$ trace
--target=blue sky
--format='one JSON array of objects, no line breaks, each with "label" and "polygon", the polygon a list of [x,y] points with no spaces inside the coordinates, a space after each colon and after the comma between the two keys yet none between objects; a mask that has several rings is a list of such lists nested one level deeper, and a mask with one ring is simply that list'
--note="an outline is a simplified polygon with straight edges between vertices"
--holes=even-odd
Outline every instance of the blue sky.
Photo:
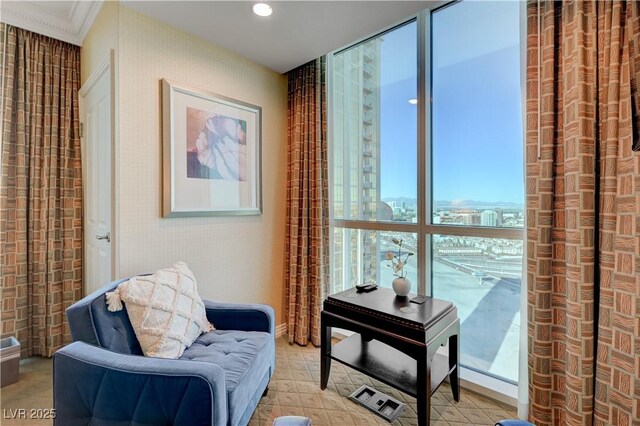
[{"label": "blue sky", "polygon": [[[434,13],[432,23],[433,88],[432,93],[433,180],[435,200],[463,200],[523,202],[523,175],[522,122],[520,86],[519,15],[518,2],[463,2]],[[416,61],[416,24],[411,24],[384,36],[381,49],[381,116],[382,160],[381,197],[385,198],[402,196],[416,198],[417,177],[416,167],[417,109],[407,101],[417,96]]]}]

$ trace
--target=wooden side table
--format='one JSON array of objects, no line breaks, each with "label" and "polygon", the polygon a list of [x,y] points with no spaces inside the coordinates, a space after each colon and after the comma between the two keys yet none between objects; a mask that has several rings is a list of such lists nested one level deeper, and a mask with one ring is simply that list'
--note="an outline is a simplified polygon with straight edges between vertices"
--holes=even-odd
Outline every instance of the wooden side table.
[{"label": "wooden side table", "polygon": [[[392,290],[383,288],[367,293],[357,293],[354,288],[331,296],[325,300],[321,318],[321,390],[326,388],[330,372],[331,360],[336,360],[416,398],[418,410],[418,425],[430,425],[430,397],[444,380],[449,376],[454,400],[459,402],[459,335],[460,325],[455,306],[450,302],[430,297],[422,306],[409,302],[409,298],[397,298]],[[332,346],[331,341],[332,326],[353,331],[353,335]],[[436,353],[437,348],[448,343],[448,354]]]}]

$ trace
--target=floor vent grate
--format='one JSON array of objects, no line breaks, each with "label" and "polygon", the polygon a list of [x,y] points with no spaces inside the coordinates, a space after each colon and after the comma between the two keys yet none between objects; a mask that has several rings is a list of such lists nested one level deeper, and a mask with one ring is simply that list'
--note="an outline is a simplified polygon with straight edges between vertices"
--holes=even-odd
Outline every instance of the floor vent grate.
[{"label": "floor vent grate", "polygon": [[393,422],[405,408],[405,404],[367,385],[363,385],[349,396],[348,398],[380,416],[389,422]]}]

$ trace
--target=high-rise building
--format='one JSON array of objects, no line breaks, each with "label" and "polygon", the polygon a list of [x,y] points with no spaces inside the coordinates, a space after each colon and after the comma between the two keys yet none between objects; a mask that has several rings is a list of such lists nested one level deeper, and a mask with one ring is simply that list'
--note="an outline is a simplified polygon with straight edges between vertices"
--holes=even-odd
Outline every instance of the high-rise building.
[{"label": "high-rise building", "polygon": [[480,218],[480,224],[483,226],[490,226],[494,227],[497,226],[498,217],[498,213],[492,210],[486,210],[481,213]]},{"label": "high-rise building", "polygon": [[495,225],[499,227],[502,226],[504,223],[504,212],[502,208],[496,208],[495,210],[497,214],[497,225]]},{"label": "high-rise building", "polygon": [[481,219],[480,214],[472,212],[470,213],[466,213],[462,215],[463,223],[465,225],[478,225],[481,223]]},{"label": "high-rise building", "polygon": [[[335,217],[350,218],[361,220],[377,220],[377,208],[380,201],[380,50],[381,38],[376,38],[334,56],[333,95],[334,142],[334,188],[345,188],[343,193],[334,195],[335,203],[334,207]],[[345,229],[334,234],[334,275],[332,282],[337,286],[336,291],[360,283],[377,282],[379,278],[380,243],[375,231]],[[347,272],[342,268],[351,268]]]}]

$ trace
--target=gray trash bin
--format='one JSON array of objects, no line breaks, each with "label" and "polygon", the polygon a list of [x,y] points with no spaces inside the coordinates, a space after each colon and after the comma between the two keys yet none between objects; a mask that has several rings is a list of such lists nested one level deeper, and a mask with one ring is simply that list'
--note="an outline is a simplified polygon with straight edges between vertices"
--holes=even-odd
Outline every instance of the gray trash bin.
[{"label": "gray trash bin", "polygon": [[0,340],[0,363],[1,367],[0,372],[0,387],[12,384],[18,381],[20,356],[20,342],[14,337],[9,337]]}]

